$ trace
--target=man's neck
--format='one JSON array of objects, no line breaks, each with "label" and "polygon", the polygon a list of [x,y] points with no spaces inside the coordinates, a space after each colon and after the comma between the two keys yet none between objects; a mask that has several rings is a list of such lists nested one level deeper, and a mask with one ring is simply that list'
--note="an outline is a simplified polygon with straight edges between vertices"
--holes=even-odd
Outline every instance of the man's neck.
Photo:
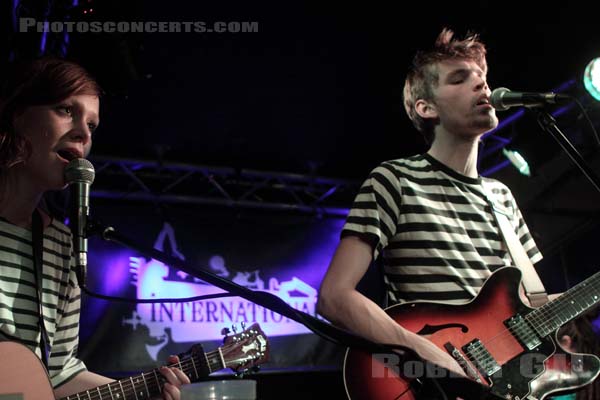
[{"label": "man's neck", "polygon": [[428,152],[432,157],[459,173],[472,178],[478,178],[478,173],[477,169],[478,147],[479,142],[478,138],[464,138],[451,135],[437,135]]}]

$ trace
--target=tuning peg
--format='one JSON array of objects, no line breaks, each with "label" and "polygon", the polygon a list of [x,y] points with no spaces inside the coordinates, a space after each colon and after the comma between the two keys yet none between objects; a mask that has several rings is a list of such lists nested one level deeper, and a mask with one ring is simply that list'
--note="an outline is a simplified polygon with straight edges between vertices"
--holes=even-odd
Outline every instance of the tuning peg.
[{"label": "tuning peg", "polygon": [[232,325],[232,329],[235,335],[236,333],[237,335],[237,329],[235,325]]},{"label": "tuning peg", "polygon": [[241,322],[241,326],[242,330],[245,330],[246,329],[246,325],[245,322]]}]

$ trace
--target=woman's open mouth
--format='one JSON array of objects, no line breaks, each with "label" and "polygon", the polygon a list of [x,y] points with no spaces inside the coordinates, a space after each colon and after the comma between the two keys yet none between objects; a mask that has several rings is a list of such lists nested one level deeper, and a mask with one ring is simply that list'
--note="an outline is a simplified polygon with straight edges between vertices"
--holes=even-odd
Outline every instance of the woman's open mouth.
[{"label": "woman's open mouth", "polygon": [[61,149],[63,150],[58,150],[57,153],[59,156],[61,158],[68,162],[69,162],[74,159],[79,158],[81,157],[77,151],[73,149]]}]

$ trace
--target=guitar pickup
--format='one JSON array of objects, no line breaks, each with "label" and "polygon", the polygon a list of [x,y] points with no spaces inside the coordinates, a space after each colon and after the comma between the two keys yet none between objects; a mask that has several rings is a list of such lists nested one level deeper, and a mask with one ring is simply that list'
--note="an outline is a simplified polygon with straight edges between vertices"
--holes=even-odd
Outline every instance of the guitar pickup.
[{"label": "guitar pickup", "polygon": [[542,342],[539,337],[527,322],[523,318],[521,315],[517,314],[503,322],[505,325],[517,340],[525,347],[529,350],[533,350],[543,343]]}]

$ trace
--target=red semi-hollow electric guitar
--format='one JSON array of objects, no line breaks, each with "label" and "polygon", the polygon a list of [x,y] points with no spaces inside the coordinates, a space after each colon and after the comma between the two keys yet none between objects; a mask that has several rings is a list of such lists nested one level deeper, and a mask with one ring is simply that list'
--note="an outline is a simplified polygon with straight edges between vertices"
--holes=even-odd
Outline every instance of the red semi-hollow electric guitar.
[{"label": "red semi-hollow electric guitar", "polygon": [[[582,387],[592,382],[600,374],[600,359],[594,355],[569,353],[557,344],[556,333],[558,328],[597,304],[600,300],[600,272],[564,293],[556,299],[536,309],[525,306],[519,296],[520,270],[513,267],[506,267],[498,270],[486,281],[477,297],[465,305],[454,305],[425,302],[414,302],[393,306],[385,310],[394,320],[410,331],[426,336],[440,348],[452,355],[463,368],[470,378],[489,387],[492,394],[505,399],[542,399],[549,395]],[[353,400],[413,400],[419,398],[418,392],[421,382],[428,382],[417,378],[426,370],[418,371],[414,363],[395,362],[400,357],[370,354],[361,350],[347,349],[344,366],[344,379],[348,397]]]},{"label": "red semi-hollow electric guitar", "polygon": [[[189,352],[189,356],[182,358],[179,363],[173,365],[186,373],[193,383],[211,373],[226,368],[236,371],[246,370],[268,360],[269,347],[267,339],[257,323],[242,332],[225,338],[224,345],[213,351],[204,353],[199,345],[193,346]],[[0,399],[7,398],[18,400],[51,400],[55,399],[45,368],[38,357],[25,346],[14,342],[0,342]],[[160,372],[156,369],[137,376],[127,378],[76,394],[66,397],[60,400],[147,400],[161,393],[165,380]]]}]

